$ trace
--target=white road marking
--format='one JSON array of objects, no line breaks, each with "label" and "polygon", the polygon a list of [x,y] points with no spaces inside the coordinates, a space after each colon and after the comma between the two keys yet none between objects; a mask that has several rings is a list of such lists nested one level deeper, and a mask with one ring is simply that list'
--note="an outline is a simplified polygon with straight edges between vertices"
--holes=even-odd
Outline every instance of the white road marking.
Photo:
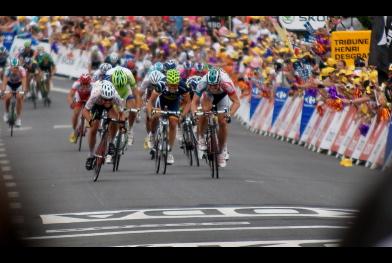
[{"label": "white road marking", "polygon": [[301,247],[301,245],[310,244],[322,244],[326,247],[333,246],[338,246],[338,243],[342,240],[333,239],[329,240],[281,240],[259,241],[248,241],[216,242],[208,242],[186,243],[180,243],[146,244],[118,246],[115,247],[201,247],[208,246],[229,247],[246,247],[250,246],[255,247],[259,246],[262,247]]},{"label": "white road marking", "polygon": [[9,166],[2,166],[1,169],[3,172],[7,172],[11,171],[11,167]]},{"label": "white road marking", "polygon": [[6,180],[13,180],[13,176],[11,175],[3,175],[3,179]]},{"label": "white road marking", "polygon": [[11,209],[20,209],[22,207],[21,203],[16,202],[12,202],[9,204]]},{"label": "white road marking", "polygon": [[72,128],[72,125],[54,125],[53,128],[56,129],[67,129]]},{"label": "white road marking", "polygon": [[53,87],[52,86],[51,91],[59,92],[61,93],[68,94],[69,92],[69,90],[63,88]]},{"label": "white road marking", "polygon": [[85,234],[79,234],[61,235],[45,236],[27,237],[23,239],[29,240],[52,239],[70,238],[81,237],[103,236],[114,235],[139,234],[150,233],[162,233],[185,232],[192,232],[215,231],[234,231],[238,230],[242,231],[249,230],[271,230],[294,229],[338,229],[347,228],[347,226],[339,226],[316,225],[312,226],[284,226],[262,227],[241,227],[219,228],[202,228],[180,229],[169,229],[147,230],[126,231],[108,232],[95,233]]},{"label": "white road marking", "polygon": [[17,192],[9,192],[7,193],[9,198],[18,198],[19,197],[19,193]]},{"label": "white road marking", "polygon": [[12,182],[7,182],[5,183],[6,187],[15,187],[16,185],[16,183]]},{"label": "white road marking", "polygon": [[4,144],[1,140],[0,142],[0,146],[4,146]]},{"label": "white road marking", "polygon": [[[24,127],[20,127],[18,128],[14,127],[14,131],[21,131],[30,130],[33,128],[30,126],[26,126]],[[10,129],[7,130],[10,131]]]},{"label": "white road marking", "polygon": [[[42,223],[47,224],[72,223],[83,222],[111,221],[122,220],[152,219],[165,218],[203,218],[236,217],[301,217],[336,218],[347,218],[353,217],[357,210],[323,208],[303,207],[271,207],[265,206],[263,207],[215,207],[193,208],[161,209],[150,209],[109,211],[54,214],[41,215]],[[97,218],[101,215],[106,218]]]},{"label": "white road marking", "polygon": [[0,164],[9,164],[10,163],[9,160],[0,160]]},{"label": "white road marking", "polygon": [[0,154],[0,158],[4,158],[8,156],[6,155],[8,154],[2,153]]},{"label": "white road marking", "polygon": [[170,227],[178,227],[201,226],[211,226],[238,225],[248,225],[251,223],[249,222],[207,222],[203,223],[184,223],[162,224],[150,224],[134,225],[114,226],[94,227],[84,228],[62,229],[50,230],[46,230],[46,233],[52,233],[73,232],[81,232],[90,231],[109,230],[120,229],[143,228],[147,228]]},{"label": "white road marking", "polygon": [[1,147],[0,150],[0,152],[4,152],[5,150],[5,148]]}]

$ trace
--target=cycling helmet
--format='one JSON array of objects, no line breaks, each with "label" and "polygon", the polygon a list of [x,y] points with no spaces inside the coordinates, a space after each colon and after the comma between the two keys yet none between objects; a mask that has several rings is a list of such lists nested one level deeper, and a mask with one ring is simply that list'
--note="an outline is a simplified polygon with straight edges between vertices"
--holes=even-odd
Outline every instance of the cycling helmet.
[{"label": "cycling helmet", "polygon": [[112,65],[108,63],[103,63],[99,66],[99,70],[104,74],[113,67],[112,66]]},{"label": "cycling helmet", "polygon": [[164,70],[167,71],[172,69],[176,69],[177,66],[175,61],[173,60],[168,60],[168,61],[164,63]]},{"label": "cycling helmet", "polygon": [[161,73],[161,72],[157,70],[153,70],[149,75],[149,80],[151,83],[151,84],[155,85],[160,81],[166,77]]},{"label": "cycling helmet", "polygon": [[128,68],[129,70],[133,70],[135,68],[135,64],[133,60],[131,59],[127,59],[124,64],[124,67]]},{"label": "cycling helmet", "polygon": [[32,44],[31,40],[28,40],[24,42],[24,47],[27,48],[31,47]]},{"label": "cycling helmet", "polygon": [[99,51],[99,49],[97,45],[96,45],[95,45],[91,47],[91,52],[94,52],[92,53],[97,52]]},{"label": "cycling helmet", "polygon": [[113,65],[114,65],[118,62],[119,58],[117,54],[113,52],[113,53],[110,54],[109,59],[110,63]]},{"label": "cycling helmet", "polygon": [[215,68],[210,68],[207,74],[207,84],[212,85],[216,85],[220,83],[220,72],[219,70]]},{"label": "cycling helmet", "polygon": [[49,60],[51,58],[49,54],[48,53],[44,53],[42,56],[42,59],[46,60],[44,59]]},{"label": "cycling helmet", "polygon": [[195,91],[197,87],[197,86],[200,81],[202,77],[198,76],[193,76],[189,78],[188,78],[186,82],[187,87],[193,91]]},{"label": "cycling helmet", "polygon": [[18,59],[14,57],[15,58],[11,58],[10,61],[11,68],[12,67],[18,67],[19,65],[19,60]]},{"label": "cycling helmet", "polygon": [[154,65],[154,69],[159,71],[162,72],[164,71],[164,65],[160,62],[156,62]]},{"label": "cycling helmet", "polygon": [[184,67],[184,69],[189,70],[192,68],[192,62],[190,61],[185,61],[183,65]]},{"label": "cycling helmet", "polygon": [[204,65],[202,63],[198,63],[198,62],[194,64],[194,69],[195,67],[196,71],[201,72],[204,70]]},{"label": "cycling helmet", "polygon": [[144,59],[143,64],[144,69],[148,70],[152,65],[151,61],[149,60],[145,60]]},{"label": "cycling helmet", "polygon": [[112,82],[115,87],[124,87],[126,84],[128,80],[128,78],[125,72],[121,69],[116,69],[113,73],[111,78]]},{"label": "cycling helmet", "polygon": [[169,69],[171,70],[168,70],[166,74],[167,82],[170,86],[171,85],[179,84],[180,80],[180,75],[178,71],[179,70],[173,69]]},{"label": "cycling helmet", "polygon": [[91,82],[91,76],[88,74],[82,74],[79,79],[79,82],[83,85],[89,85]]},{"label": "cycling helmet", "polygon": [[115,94],[115,88],[111,82],[109,81],[104,80],[102,81],[101,82],[101,97],[105,99],[113,99]]}]

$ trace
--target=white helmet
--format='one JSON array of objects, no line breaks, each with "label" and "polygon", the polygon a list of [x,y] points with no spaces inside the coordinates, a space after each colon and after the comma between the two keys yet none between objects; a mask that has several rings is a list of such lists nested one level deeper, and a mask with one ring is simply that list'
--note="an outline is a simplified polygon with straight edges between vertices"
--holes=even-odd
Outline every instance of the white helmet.
[{"label": "white helmet", "polygon": [[109,59],[112,64],[114,64],[118,62],[119,58],[118,54],[114,52],[110,54]]},{"label": "white helmet", "polygon": [[102,63],[99,68],[102,73],[104,74],[113,67],[112,66],[112,65],[108,63]]},{"label": "white helmet", "polygon": [[113,98],[115,94],[115,88],[111,82],[106,80],[102,80],[104,81],[101,81],[101,97],[105,99],[113,99]]},{"label": "white helmet", "polygon": [[149,60],[145,60],[144,59],[143,64],[144,69],[148,70],[152,65],[152,62]]},{"label": "white helmet", "polygon": [[149,75],[149,80],[153,85],[157,85],[159,81],[162,81],[165,77],[164,73],[163,75],[159,70],[153,70]]}]

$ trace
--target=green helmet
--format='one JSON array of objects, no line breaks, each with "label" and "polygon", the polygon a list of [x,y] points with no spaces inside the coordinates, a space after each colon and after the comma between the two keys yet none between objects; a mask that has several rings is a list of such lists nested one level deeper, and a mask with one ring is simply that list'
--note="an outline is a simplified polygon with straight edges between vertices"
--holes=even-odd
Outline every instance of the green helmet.
[{"label": "green helmet", "polygon": [[180,75],[178,70],[174,69],[169,69],[171,70],[168,70],[166,74],[167,82],[170,86],[171,85],[179,84],[180,80]]},{"label": "green helmet", "polygon": [[115,70],[112,76],[112,82],[115,87],[124,87],[126,84],[128,80],[128,78],[125,72],[124,72],[120,69],[116,69],[118,70]]},{"label": "green helmet", "polygon": [[24,42],[24,47],[26,48],[31,47],[32,42],[30,41],[32,40],[28,40]]},{"label": "green helmet", "polygon": [[215,68],[210,68],[207,74],[207,84],[212,85],[216,85],[220,83],[220,72],[219,70]]},{"label": "green helmet", "polygon": [[10,61],[11,68],[12,67],[18,67],[19,65],[19,60],[16,58],[12,58]]}]

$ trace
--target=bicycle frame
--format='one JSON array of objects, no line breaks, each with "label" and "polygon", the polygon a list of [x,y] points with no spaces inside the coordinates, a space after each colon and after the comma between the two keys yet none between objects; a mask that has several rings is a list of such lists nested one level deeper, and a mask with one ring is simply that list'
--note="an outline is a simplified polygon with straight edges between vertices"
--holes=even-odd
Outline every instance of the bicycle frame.
[{"label": "bicycle frame", "polygon": [[8,123],[10,127],[10,132],[11,138],[13,135],[13,130],[16,120],[16,102],[17,104],[16,94],[20,94],[23,95],[24,93],[24,91],[5,91],[4,94],[8,94],[11,93],[12,95],[10,102],[10,107]]}]

